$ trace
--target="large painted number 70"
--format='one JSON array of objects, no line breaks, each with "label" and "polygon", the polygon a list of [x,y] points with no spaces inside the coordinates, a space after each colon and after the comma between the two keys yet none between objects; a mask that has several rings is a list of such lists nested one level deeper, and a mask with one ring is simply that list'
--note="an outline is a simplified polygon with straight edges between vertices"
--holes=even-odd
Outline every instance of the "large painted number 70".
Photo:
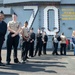
[{"label": "large painted number 70", "polygon": [[[44,24],[45,30],[48,35],[54,35],[56,31],[57,33],[59,30],[58,15],[58,9],[56,7],[52,6],[47,6],[44,10]],[[55,18],[55,26],[54,27],[58,28],[52,31],[49,31],[48,28],[48,15],[47,17],[48,13],[48,9],[49,11],[50,9],[54,10]],[[24,9],[28,9],[31,10],[32,9],[34,11],[31,16],[29,20],[29,23],[28,28],[30,28],[35,18],[36,13],[37,15],[38,10],[38,6],[24,6]]]}]

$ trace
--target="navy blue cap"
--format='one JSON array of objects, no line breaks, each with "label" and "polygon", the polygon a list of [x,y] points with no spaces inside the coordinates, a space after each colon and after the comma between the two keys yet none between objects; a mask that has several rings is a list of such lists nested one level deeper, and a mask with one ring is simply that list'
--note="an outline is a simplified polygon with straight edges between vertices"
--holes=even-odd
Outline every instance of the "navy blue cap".
[{"label": "navy blue cap", "polygon": [[29,29],[32,30],[33,30],[33,28]]},{"label": "navy blue cap", "polygon": [[28,24],[28,21],[24,22]]},{"label": "navy blue cap", "polygon": [[2,10],[0,12],[2,14],[4,14]]},{"label": "navy blue cap", "polygon": [[17,15],[14,11],[13,15],[16,15],[17,17]]}]

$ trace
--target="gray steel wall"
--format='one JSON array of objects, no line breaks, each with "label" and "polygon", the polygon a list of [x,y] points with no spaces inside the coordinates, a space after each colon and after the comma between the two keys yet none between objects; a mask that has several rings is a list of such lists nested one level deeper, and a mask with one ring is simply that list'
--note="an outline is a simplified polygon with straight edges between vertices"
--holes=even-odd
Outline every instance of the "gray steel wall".
[{"label": "gray steel wall", "polygon": [[61,4],[75,4],[75,0],[61,0]]},{"label": "gray steel wall", "polygon": [[0,4],[4,3],[3,2],[3,0],[0,0]]},{"label": "gray steel wall", "polygon": [[4,2],[2,3],[6,4],[11,3],[15,3],[19,2],[17,3],[22,2],[43,2],[41,1],[45,2],[49,1],[47,2],[60,2],[62,0],[3,0]]},{"label": "gray steel wall", "polygon": [[40,1],[47,2],[45,1],[54,2],[60,2],[62,4],[75,4],[75,0],[0,0],[0,2],[3,2],[5,4],[15,3],[22,2],[31,2],[36,1],[34,2]]},{"label": "gray steel wall", "polygon": [[[68,5],[66,6],[57,6],[57,7],[59,10],[59,19],[60,27],[59,36],[63,31],[65,33],[66,37],[70,39],[71,37],[72,31],[75,30],[75,20],[68,20],[70,19],[66,20],[62,20],[63,17],[62,16],[64,12],[66,12],[65,9],[69,9],[67,10],[69,12],[75,12],[75,6]],[[18,17],[18,21],[22,23],[22,27],[23,26],[25,21],[29,21],[30,15],[31,15],[33,11],[32,10],[28,11],[30,10],[24,10],[24,7],[22,6],[13,6],[11,7],[14,12],[17,13]],[[43,11],[46,6],[40,6],[36,17],[34,21],[32,26],[34,29],[35,33],[37,33],[37,30],[38,28],[43,26],[44,20],[44,12]],[[49,11],[49,23],[50,27],[48,27],[52,29],[54,24],[54,12],[53,11]],[[49,36],[49,38],[47,48],[52,48],[52,36]],[[9,22],[11,20],[11,16],[6,16],[5,20],[8,24],[8,20]],[[6,40],[5,41],[5,42],[3,46],[4,47],[6,47]],[[72,17],[73,17],[71,13],[70,15]],[[7,39],[7,33],[6,35],[6,39]],[[69,29],[70,26],[72,29]],[[71,9],[72,9],[74,10],[68,10]],[[64,10],[64,11],[62,10],[63,8]]]}]

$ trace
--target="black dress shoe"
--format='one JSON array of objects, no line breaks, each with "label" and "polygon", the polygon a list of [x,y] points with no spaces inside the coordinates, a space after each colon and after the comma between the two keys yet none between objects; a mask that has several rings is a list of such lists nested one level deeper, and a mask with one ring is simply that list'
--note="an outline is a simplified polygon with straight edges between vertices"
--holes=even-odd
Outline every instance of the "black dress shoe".
[{"label": "black dress shoe", "polygon": [[47,53],[44,53],[44,55],[47,55]]},{"label": "black dress shoe", "polygon": [[25,64],[26,62],[27,61],[22,61],[22,64]]},{"label": "black dress shoe", "polygon": [[52,53],[53,56],[55,53]]},{"label": "black dress shoe", "polygon": [[10,62],[7,62],[6,65],[10,65]]},{"label": "black dress shoe", "polygon": [[60,55],[58,53],[55,55]]},{"label": "black dress shoe", "polygon": [[18,60],[17,62],[13,62],[16,63],[20,63]]},{"label": "black dress shoe", "polygon": [[0,66],[5,66],[5,64],[1,62],[0,61]]},{"label": "black dress shoe", "polygon": [[17,57],[15,60],[14,58],[14,63],[20,63]]},{"label": "black dress shoe", "polygon": [[26,58],[27,59],[29,59],[28,55]]}]

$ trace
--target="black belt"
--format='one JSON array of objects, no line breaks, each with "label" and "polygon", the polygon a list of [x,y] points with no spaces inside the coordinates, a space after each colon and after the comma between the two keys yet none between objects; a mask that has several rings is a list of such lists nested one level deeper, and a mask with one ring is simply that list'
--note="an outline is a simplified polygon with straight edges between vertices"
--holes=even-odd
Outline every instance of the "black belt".
[{"label": "black belt", "polygon": [[15,34],[13,33],[9,32],[11,33],[8,34]]},{"label": "black belt", "polygon": [[28,38],[30,37],[26,36],[24,37]]}]

